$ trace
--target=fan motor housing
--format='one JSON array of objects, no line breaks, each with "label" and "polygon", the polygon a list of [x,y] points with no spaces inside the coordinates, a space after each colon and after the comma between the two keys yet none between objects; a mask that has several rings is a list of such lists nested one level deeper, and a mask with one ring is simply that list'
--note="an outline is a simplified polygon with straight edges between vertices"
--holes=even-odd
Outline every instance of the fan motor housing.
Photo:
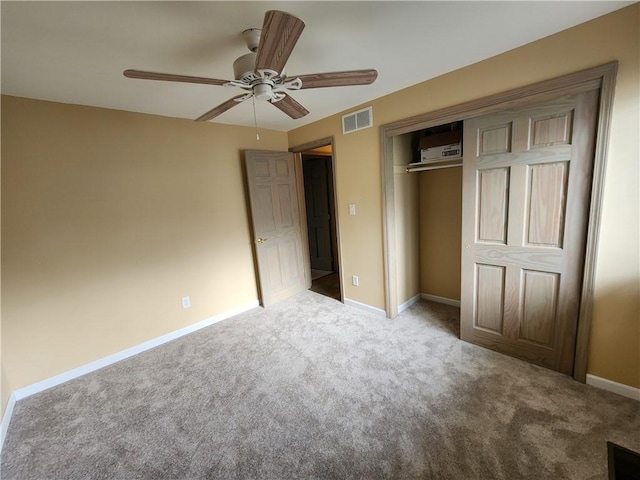
[{"label": "fan motor housing", "polygon": [[236,59],[233,64],[234,75],[235,79],[241,81],[249,83],[259,78],[254,72],[256,59],[256,53],[248,53]]}]

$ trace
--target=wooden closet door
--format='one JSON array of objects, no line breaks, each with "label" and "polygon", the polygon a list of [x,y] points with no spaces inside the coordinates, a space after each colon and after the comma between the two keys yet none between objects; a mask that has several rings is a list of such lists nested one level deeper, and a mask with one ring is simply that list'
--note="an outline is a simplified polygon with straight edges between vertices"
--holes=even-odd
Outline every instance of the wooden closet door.
[{"label": "wooden closet door", "polygon": [[598,100],[597,89],[543,104],[470,119],[464,124],[462,263],[461,334],[462,339],[568,374],[572,373],[584,260],[592,175],[593,151]]}]

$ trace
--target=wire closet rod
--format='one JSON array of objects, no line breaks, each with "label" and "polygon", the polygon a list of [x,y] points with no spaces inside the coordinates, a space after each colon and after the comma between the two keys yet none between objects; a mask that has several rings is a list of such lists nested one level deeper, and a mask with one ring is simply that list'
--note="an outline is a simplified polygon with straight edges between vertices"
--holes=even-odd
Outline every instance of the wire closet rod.
[{"label": "wire closet rod", "polygon": [[417,172],[424,171],[440,169],[456,167],[463,166],[462,162],[459,162],[459,163],[443,165],[431,166],[423,166],[407,167],[406,169],[407,173]]}]

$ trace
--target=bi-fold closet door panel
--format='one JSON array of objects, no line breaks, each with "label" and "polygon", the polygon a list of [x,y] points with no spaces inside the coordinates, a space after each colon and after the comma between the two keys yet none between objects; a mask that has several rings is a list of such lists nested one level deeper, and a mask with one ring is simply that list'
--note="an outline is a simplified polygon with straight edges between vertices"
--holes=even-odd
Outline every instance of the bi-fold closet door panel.
[{"label": "bi-fold closet door panel", "polygon": [[461,334],[462,339],[566,373],[572,373],[583,269],[592,175],[593,151],[598,100],[597,89],[542,104],[469,119],[464,124],[462,267]]}]

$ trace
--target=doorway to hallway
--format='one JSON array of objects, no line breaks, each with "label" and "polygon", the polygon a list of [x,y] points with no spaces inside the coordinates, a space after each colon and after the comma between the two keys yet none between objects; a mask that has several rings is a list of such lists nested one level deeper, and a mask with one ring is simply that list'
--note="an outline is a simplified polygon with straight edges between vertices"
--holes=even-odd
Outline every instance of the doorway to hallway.
[{"label": "doorway to hallway", "polygon": [[334,176],[332,148],[330,144],[301,152],[302,166],[308,237],[312,284],[310,290],[336,299],[342,301],[339,268],[339,263],[335,201]]}]

